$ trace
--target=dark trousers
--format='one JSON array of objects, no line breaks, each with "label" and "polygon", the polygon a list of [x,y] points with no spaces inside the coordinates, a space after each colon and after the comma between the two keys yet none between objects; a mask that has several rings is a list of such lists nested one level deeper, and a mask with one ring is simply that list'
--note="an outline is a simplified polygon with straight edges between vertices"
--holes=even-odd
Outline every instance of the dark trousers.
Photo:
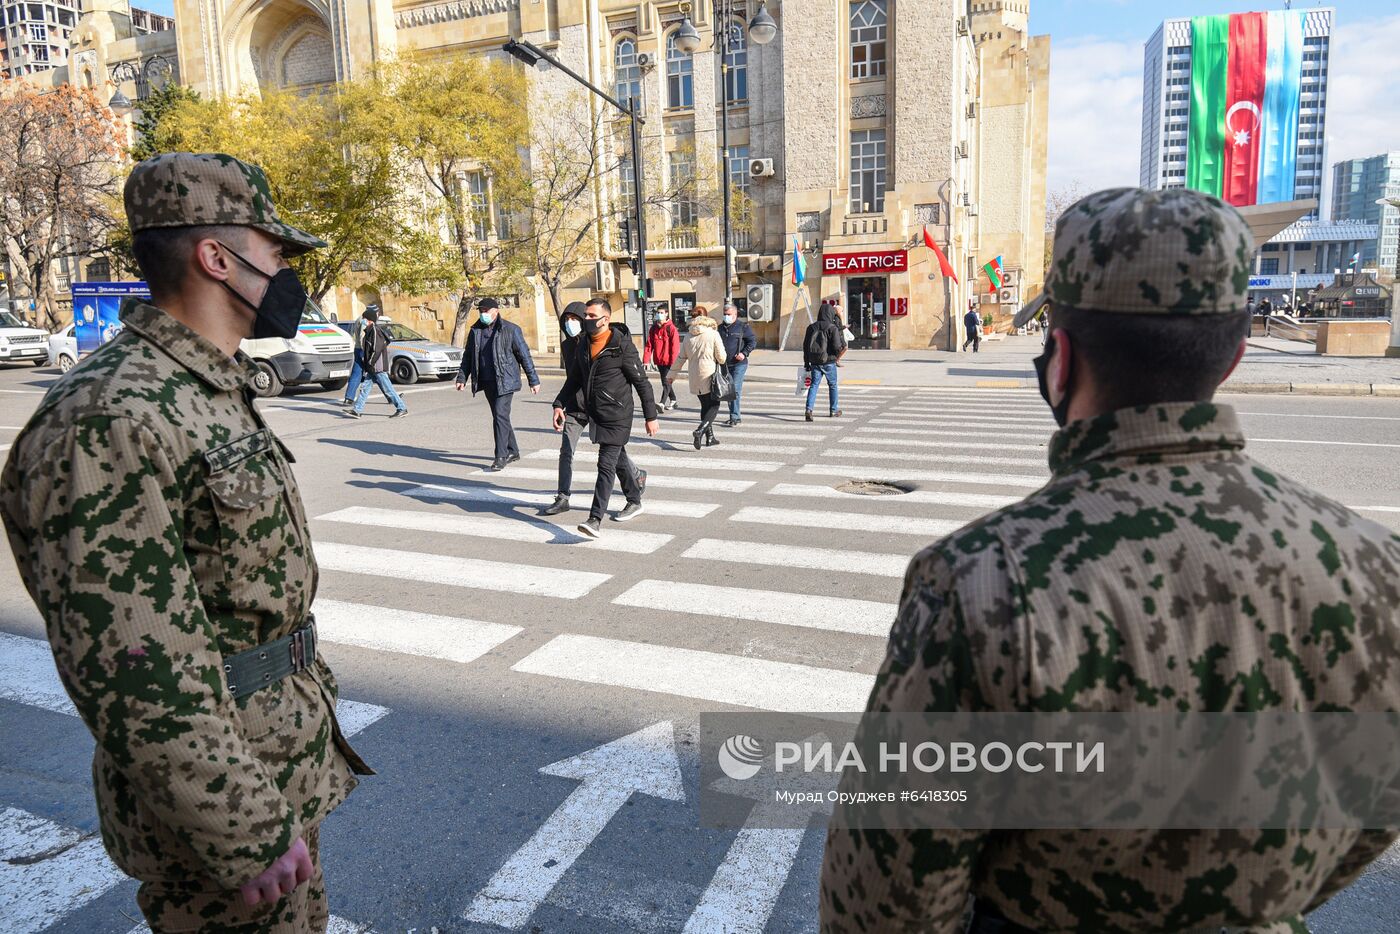
[{"label": "dark trousers", "polygon": [[673,385],[666,380],[673,365],[666,365],[656,364],[661,382],[661,393],[658,404],[663,405],[668,402],[676,402],[677,400]]},{"label": "dark trousers", "polygon": [[[582,433],[588,423],[587,416],[575,413],[567,413],[562,434],[558,473],[558,494],[567,496],[571,491],[573,459]],[[637,469],[623,448],[616,462],[616,477],[621,480],[624,474],[630,475],[633,481],[637,479]],[[625,490],[627,481],[623,481]]]},{"label": "dark trousers", "polygon": [[599,444],[598,469],[590,518],[601,521],[606,511],[613,490],[615,477],[620,482],[626,499],[629,503],[641,503],[642,493],[637,476],[632,469],[622,469],[622,463],[632,464],[627,457],[624,445]]},{"label": "dark trousers", "polygon": [[703,428],[712,424],[718,416],[720,405],[718,394],[712,388],[708,392],[699,394],[698,397],[701,407],[700,421]]},{"label": "dark trousers", "polygon": [[973,346],[973,353],[980,352],[980,330],[970,330],[967,337],[961,348],[965,351],[970,342]]},{"label": "dark trousers", "polygon": [[519,454],[519,449],[511,421],[511,408],[513,393],[508,393],[497,395],[492,388],[486,386],[483,390],[491,409],[493,422],[494,446],[494,459],[500,461]]}]

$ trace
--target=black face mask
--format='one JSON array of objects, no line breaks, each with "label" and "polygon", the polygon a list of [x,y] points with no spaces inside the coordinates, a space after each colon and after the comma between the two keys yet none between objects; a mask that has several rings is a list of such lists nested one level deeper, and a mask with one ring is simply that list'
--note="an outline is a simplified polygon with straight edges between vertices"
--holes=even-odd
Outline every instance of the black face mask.
[{"label": "black face mask", "polygon": [[255,312],[253,339],[274,338],[289,339],[295,336],[308,299],[307,292],[295,272],[290,268],[278,270],[275,274],[269,275],[223,243],[219,244],[247,267],[270,281],[260,303],[256,307],[225,281],[221,282],[227,290]]},{"label": "black face mask", "polygon": [[596,318],[584,318],[582,327],[585,333],[591,336],[596,335],[604,329],[605,325],[602,319]]},{"label": "black face mask", "polygon": [[1053,416],[1058,425],[1062,427],[1067,423],[1069,403],[1068,393],[1057,406],[1051,403],[1047,378],[1048,366],[1055,352],[1056,343],[1053,336],[1048,338],[1043,353],[1032,360],[1036,371],[1040,394],[1050,408]]}]

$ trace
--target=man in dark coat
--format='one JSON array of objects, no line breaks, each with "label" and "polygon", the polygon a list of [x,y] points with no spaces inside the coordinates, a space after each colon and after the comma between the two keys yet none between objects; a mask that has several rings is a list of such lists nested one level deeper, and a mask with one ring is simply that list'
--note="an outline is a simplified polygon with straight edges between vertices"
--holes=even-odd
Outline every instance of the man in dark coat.
[{"label": "man in dark coat", "polygon": [[[570,507],[573,460],[582,432],[589,424],[582,385],[567,397],[561,392],[553,404],[556,409],[562,406],[565,416],[562,428],[555,426],[562,434],[558,473],[558,493],[553,503],[541,511],[542,516],[554,516],[566,512]],[[581,336],[586,314],[586,304],[576,301],[568,304],[561,316],[561,327],[565,334],[561,349],[561,357],[567,362],[575,352],[576,345],[589,339]],[[617,476],[625,484],[634,483],[643,492],[645,488],[646,472],[636,467],[623,449],[617,461]]]},{"label": "man in dark coat", "polygon": [[981,329],[982,323],[981,318],[975,307],[970,306],[964,317],[964,325],[966,332],[966,337],[961,349],[966,350],[969,343],[973,345],[973,353],[980,352]]},{"label": "man in dark coat", "polygon": [[372,385],[377,385],[387,400],[396,407],[393,418],[408,415],[407,407],[395,390],[389,377],[391,337],[387,327],[379,322],[380,312],[378,306],[370,306],[364,311],[358,351],[360,355],[362,378],[353,400],[351,409],[346,415],[360,419]]},{"label": "man in dark coat", "polygon": [[725,425],[732,427],[741,425],[741,397],[744,378],[748,366],[749,358],[756,346],[756,336],[751,326],[739,317],[738,307],[727,301],[717,331],[724,345],[727,361],[724,365],[733,379],[735,391],[733,399],[729,401],[729,418]]},{"label": "man in dark coat", "polygon": [[586,306],[581,335],[565,353],[566,382],[554,402],[554,429],[563,431],[570,401],[581,393],[583,409],[589,419],[591,439],[599,446],[597,479],[589,518],[578,526],[579,533],[589,538],[597,538],[613,490],[614,478],[620,479],[628,504],[613,517],[615,521],[628,521],[642,511],[642,487],[639,476],[628,470],[618,471],[632,430],[634,412],[632,389],[641,399],[647,434],[654,437],[659,429],[652,389],[643,371],[638,352],[625,326],[610,323],[611,307],[605,299],[594,298]]},{"label": "man in dark coat", "polygon": [[539,393],[540,382],[521,328],[501,318],[498,302],[491,298],[484,298],[478,303],[479,320],[470,330],[455,388],[460,392],[470,380],[473,396],[479,391],[484,392],[492,412],[495,449],[491,470],[501,470],[508,464],[521,458],[511,422],[511,404],[514,393],[522,388],[521,369],[527,374],[531,393]]}]

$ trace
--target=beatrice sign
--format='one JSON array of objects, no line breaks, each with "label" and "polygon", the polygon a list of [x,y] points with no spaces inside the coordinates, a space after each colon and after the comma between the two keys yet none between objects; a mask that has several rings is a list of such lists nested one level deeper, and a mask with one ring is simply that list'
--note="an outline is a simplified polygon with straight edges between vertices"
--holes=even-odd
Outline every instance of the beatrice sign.
[{"label": "beatrice sign", "polygon": [[822,258],[822,271],[824,275],[842,275],[875,274],[908,271],[907,251],[897,250],[895,251],[874,251],[824,254]]}]

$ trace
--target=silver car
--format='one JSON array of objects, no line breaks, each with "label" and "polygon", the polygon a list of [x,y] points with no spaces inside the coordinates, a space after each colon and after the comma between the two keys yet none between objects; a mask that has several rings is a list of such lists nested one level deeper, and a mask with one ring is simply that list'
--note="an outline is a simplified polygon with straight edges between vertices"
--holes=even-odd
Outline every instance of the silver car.
[{"label": "silver car", "polygon": [[75,325],[69,324],[48,337],[48,364],[59,368],[61,372],[65,373],[74,366],[78,359],[77,342],[74,332]]},{"label": "silver car", "polygon": [[[456,374],[461,364],[462,350],[452,345],[431,340],[403,324],[391,321],[387,316],[381,316],[380,325],[387,325],[392,339],[390,346],[390,379],[396,384],[412,384],[423,378],[435,377],[444,380],[451,378]],[[352,329],[352,322],[337,322],[340,327],[348,332]]]}]

